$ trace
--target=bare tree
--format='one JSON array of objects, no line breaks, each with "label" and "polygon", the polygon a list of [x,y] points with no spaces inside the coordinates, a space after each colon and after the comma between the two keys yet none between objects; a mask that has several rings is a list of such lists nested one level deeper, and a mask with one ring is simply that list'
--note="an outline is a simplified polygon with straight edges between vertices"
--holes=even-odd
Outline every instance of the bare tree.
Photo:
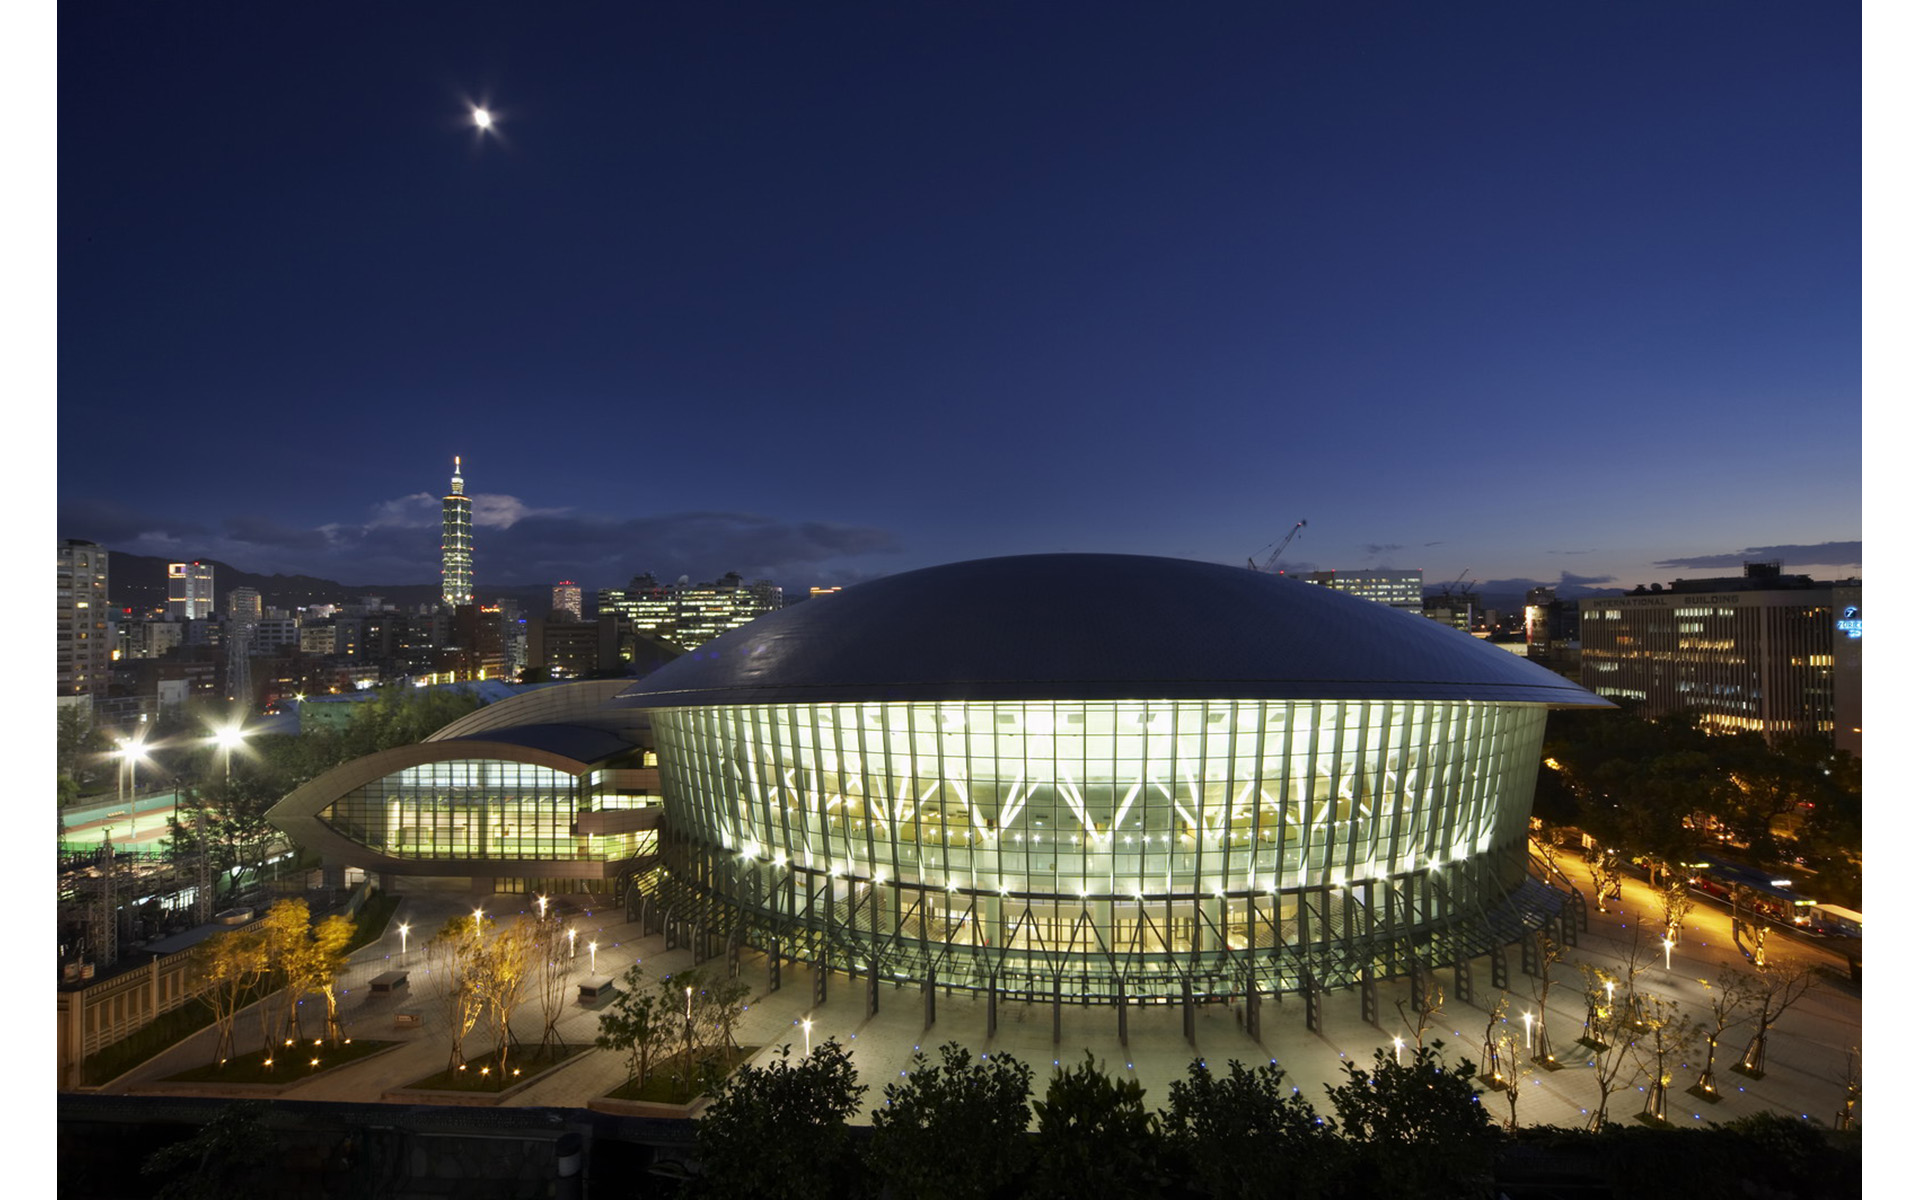
[{"label": "bare tree", "polygon": [[1534,1073],[1535,1064],[1517,1051],[1511,1032],[1507,1031],[1500,1036],[1506,1062],[1511,1066],[1511,1076],[1505,1089],[1505,1097],[1508,1109],[1507,1130],[1511,1132],[1517,1130],[1517,1106],[1523,1083]]},{"label": "bare tree", "polygon": [[567,986],[573,971],[572,961],[566,951],[566,938],[561,922],[555,917],[543,919],[539,926],[539,935],[534,952],[537,959],[535,985],[537,989],[543,1024],[540,1051],[543,1055],[552,1047],[565,1048],[556,1025],[564,1014]]},{"label": "bare tree", "polygon": [[1424,1033],[1433,1024],[1435,1016],[1442,1010],[1445,1000],[1445,989],[1429,978],[1420,993],[1411,1000],[1412,1016],[1409,1015],[1409,1002],[1404,999],[1396,1000],[1395,1005],[1401,1015],[1402,1022],[1412,1035],[1410,1042],[1417,1047],[1424,1044]]},{"label": "bare tree", "polygon": [[1637,1036],[1636,1019],[1644,1019],[1637,988],[1638,978],[1653,964],[1642,922],[1635,919],[1625,955],[1612,972],[1582,963],[1588,978],[1589,1013],[1587,1043],[1594,1047],[1593,1065],[1599,1097],[1590,1117],[1589,1128],[1597,1132],[1605,1126],[1609,1096],[1628,1085],[1623,1075],[1625,1065],[1633,1055]]},{"label": "bare tree", "polygon": [[1861,1084],[1859,1064],[1859,1047],[1851,1048],[1848,1055],[1844,1078],[1845,1096],[1842,1107],[1836,1114],[1834,1124],[1836,1130],[1845,1131],[1853,1129],[1858,1117],[1858,1112],[1861,1096]]},{"label": "bare tree", "polygon": [[1754,1078],[1764,1078],[1767,1035],[1780,1018],[1814,986],[1815,978],[1811,964],[1798,960],[1784,959],[1773,965],[1757,968],[1754,978],[1754,1016],[1755,1030],[1736,1069]]},{"label": "bare tree", "polygon": [[1510,1008],[1510,1001],[1504,995],[1490,1007],[1484,1033],[1480,1077],[1490,1086],[1503,1088],[1508,1086],[1510,1072],[1503,1070],[1502,1047],[1496,1035]]},{"label": "bare tree", "polygon": [[1640,1002],[1638,1031],[1633,1039],[1635,1051],[1647,1079],[1647,1099],[1642,1116],[1661,1123],[1667,1122],[1667,1098],[1672,1076],[1671,1066],[1690,1050],[1700,1037],[1702,1026],[1698,1020],[1686,1015],[1678,1001],[1658,996],[1636,996]]},{"label": "bare tree", "polygon": [[1548,1001],[1553,986],[1552,967],[1565,958],[1566,948],[1543,929],[1534,933],[1539,951],[1538,958],[1540,970],[1534,985],[1534,995],[1538,1005],[1538,1021],[1534,1032],[1533,1061],[1551,1070],[1558,1068],[1547,1027]]},{"label": "bare tree", "polygon": [[1720,1100],[1714,1069],[1719,1042],[1729,1029],[1745,1022],[1755,997],[1752,976],[1732,965],[1722,967],[1716,984],[1703,979],[1698,981],[1709,994],[1707,1014],[1702,1027],[1706,1044],[1706,1054],[1702,1072],[1688,1092],[1715,1103]]}]

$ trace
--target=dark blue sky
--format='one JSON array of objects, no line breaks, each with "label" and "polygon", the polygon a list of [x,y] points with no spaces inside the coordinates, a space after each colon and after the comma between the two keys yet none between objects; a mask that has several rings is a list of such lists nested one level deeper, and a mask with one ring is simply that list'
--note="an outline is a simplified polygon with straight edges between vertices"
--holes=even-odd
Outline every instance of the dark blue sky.
[{"label": "dark blue sky", "polygon": [[[58,26],[60,533],[140,553],[211,556],[254,571],[304,571],[362,584],[437,578],[437,502],[458,453],[477,502],[477,586],[741,571],[803,588],[980,555],[1071,549],[1243,561],[1309,520],[1285,558],[1296,568],[1425,567],[1429,579],[1641,582],[1735,571],[1743,554],[1824,576],[1859,573],[1860,506],[1860,24],[1852,6],[1795,2],[1526,3],[603,5],[63,5]],[[499,136],[477,137],[468,104],[495,110]]]}]

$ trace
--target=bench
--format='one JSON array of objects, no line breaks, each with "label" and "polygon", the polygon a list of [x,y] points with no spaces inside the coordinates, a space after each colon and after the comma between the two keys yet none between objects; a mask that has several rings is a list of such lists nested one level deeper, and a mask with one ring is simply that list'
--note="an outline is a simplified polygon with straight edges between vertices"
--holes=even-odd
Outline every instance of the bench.
[{"label": "bench", "polygon": [[408,986],[408,976],[406,971],[391,970],[374,977],[369,986],[370,993],[374,995],[390,994]]},{"label": "bench", "polygon": [[612,976],[601,976],[584,979],[578,986],[578,1002],[583,1005],[590,1005],[596,1003],[605,996],[610,995],[615,990]]}]

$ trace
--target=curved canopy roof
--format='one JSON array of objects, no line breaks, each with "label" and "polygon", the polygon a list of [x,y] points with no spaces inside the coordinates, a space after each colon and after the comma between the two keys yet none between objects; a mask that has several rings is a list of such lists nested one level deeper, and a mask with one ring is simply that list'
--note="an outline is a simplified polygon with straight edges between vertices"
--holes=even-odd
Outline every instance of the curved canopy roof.
[{"label": "curved canopy roof", "polygon": [[1204,562],[1140,556],[1063,554],[983,559],[885,577],[758,618],[648,675],[610,703],[616,706],[662,708],[699,705],[878,701],[1192,699],[1461,699],[1609,708],[1609,703],[1556,674],[1434,621],[1298,580]]}]

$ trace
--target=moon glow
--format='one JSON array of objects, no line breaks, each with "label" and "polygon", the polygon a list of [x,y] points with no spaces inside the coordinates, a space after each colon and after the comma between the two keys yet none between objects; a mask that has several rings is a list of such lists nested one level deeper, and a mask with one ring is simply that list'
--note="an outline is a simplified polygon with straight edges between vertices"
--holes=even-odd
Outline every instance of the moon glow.
[{"label": "moon glow", "polygon": [[491,114],[486,108],[474,108],[473,113],[473,119],[476,126],[483,131],[491,127],[493,119]]}]

